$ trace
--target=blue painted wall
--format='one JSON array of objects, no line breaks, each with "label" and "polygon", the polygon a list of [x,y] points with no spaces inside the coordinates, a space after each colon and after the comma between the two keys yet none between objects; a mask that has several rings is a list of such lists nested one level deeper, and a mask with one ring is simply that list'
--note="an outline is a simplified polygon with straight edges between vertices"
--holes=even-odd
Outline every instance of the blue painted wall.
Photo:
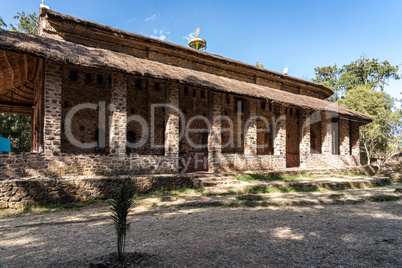
[{"label": "blue painted wall", "polygon": [[2,137],[0,137],[0,152],[10,152],[10,140]]}]

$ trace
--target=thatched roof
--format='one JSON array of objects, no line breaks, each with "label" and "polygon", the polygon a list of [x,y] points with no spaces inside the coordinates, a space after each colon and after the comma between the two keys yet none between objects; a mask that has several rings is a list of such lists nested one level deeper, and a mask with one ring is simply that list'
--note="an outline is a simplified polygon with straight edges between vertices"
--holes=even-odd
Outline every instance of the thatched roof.
[{"label": "thatched roof", "polygon": [[308,109],[335,112],[347,117],[358,119],[363,123],[371,122],[370,118],[362,114],[317,98],[292,93],[259,85],[253,84],[208,73],[170,65],[117,52],[104,49],[90,47],[70,42],[57,40],[31,35],[7,32],[0,32],[0,48],[17,52],[27,53],[48,59],[53,61],[109,70],[130,74],[156,78],[188,85],[201,86],[219,92],[224,92],[256,98],[263,99],[288,106],[294,106]]},{"label": "thatched roof", "polygon": [[34,100],[36,84],[36,81],[41,72],[36,71],[44,65],[41,58],[34,56],[2,50],[0,50],[0,112],[14,113],[28,115],[32,115],[32,106],[34,106]]},{"label": "thatched roof", "polygon": [[[304,89],[314,93],[322,99],[330,97],[334,92],[330,89],[320,84],[276,72],[217,55],[164,41],[114,28],[104,25],[56,12],[47,8],[41,8],[40,11],[41,26],[40,27],[41,34],[50,34],[54,38],[59,40],[61,39],[91,46],[130,54],[139,57],[135,54],[140,51],[148,53],[153,52],[163,57],[167,56],[174,58],[169,64],[209,73],[222,75],[239,80],[251,82],[249,78],[267,80],[291,87]],[[186,62],[192,62],[191,66],[186,65],[183,61],[180,63],[174,63],[175,60],[184,60]],[[236,74],[231,76],[227,76],[227,73]]]}]

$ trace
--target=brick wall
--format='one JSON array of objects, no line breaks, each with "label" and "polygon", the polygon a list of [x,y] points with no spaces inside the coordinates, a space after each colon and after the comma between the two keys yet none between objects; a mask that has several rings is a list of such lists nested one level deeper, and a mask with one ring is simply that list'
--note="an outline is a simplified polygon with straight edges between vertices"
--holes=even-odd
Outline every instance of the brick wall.
[{"label": "brick wall", "polygon": [[199,182],[195,176],[187,175],[166,175],[162,176],[155,176],[151,177],[145,176],[123,176],[88,178],[40,179],[32,179],[16,180],[0,181],[0,209],[9,208],[20,208],[30,205],[42,205],[48,203],[62,203],[82,201],[108,199],[112,197],[119,185],[127,179],[132,181],[138,192],[158,191],[162,188],[167,191],[177,189],[184,187],[189,188],[199,188]]},{"label": "brick wall", "polygon": [[209,112],[208,109],[209,101],[213,100],[212,96],[214,92],[209,92],[204,89],[193,87],[181,86],[179,96],[180,96],[179,105],[184,120],[182,120],[186,125],[183,130],[182,126],[179,128],[183,131],[183,135],[180,141],[180,165],[181,171],[191,172],[192,171],[204,171],[208,170],[208,135],[210,127],[208,117]]},{"label": "brick wall", "polygon": [[[61,140],[61,153],[84,154],[104,153],[109,152],[110,147],[109,126],[110,107],[112,95],[112,73],[98,70],[73,66],[64,66],[62,73],[62,85],[61,102],[62,120],[63,124]],[[96,138],[104,134],[105,136],[105,144],[98,144],[97,149],[93,148],[81,148],[72,144],[67,137],[65,131],[67,115],[72,115],[72,109],[78,105],[88,103],[96,106],[81,110],[74,114],[71,123],[71,131],[75,139],[80,143],[90,143],[97,142]],[[103,110],[105,114],[105,119],[104,126],[100,126],[99,115]]]},{"label": "brick wall", "polygon": [[273,123],[275,120],[273,110],[275,106],[271,103],[264,100],[259,100],[256,105],[257,110],[256,114],[262,117],[257,121],[257,155],[274,155],[274,142],[275,132]]},{"label": "brick wall", "polygon": [[298,167],[300,164],[300,141],[301,137],[299,117],[300,117],[300,110],[289,106],[286,110],[286,117],[287,115],[286,122],[286,167]]}]

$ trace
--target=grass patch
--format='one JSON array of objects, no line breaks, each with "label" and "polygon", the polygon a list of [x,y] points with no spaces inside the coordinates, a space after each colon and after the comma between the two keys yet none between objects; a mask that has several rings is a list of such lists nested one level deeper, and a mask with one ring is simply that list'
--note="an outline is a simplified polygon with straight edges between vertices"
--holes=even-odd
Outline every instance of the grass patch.
[{"label": "grass patch", "polygon": [[[42,205],[28,205],[19,210],[18,211],[17,209],[15,214],[36,213],[43,213],[56,212],[68,210],[78,210],[81,208],[91,205],[99,203],[99,201],[94,199],[92,200],[84,201],[72,203],[45,203]],[[9,214],[7,211],[5,214]],[[14,214],[12,211],[10,214]]]},{"label": "grass patch", "polygon": [[160,202],[167,202],[172,201],[172,198],[168,196],[161,196],[163,197],[159,197],[158,200]]},{"label": "grass patch", "polygon": [[239,196],[235,197],[239,200],[244,201],[262,201],[263,199],[263,197],[259,195],[241,195],[243,196]]},{"label": "grass patch", "polygon": [[262,186],[254,186],[252,187],[247,187],[244,192],[248,194],[253,194],[268,193],[272,193],[279,192],[279,190],[278,188]]},{"label": "grass patch", "polygon": [[174,190],[168,192],[168,194],[173,195],[201,195],[206,190],[202,188],[197,189],[183,188],[180,189]]},{"label": "grass patch", "polygon": [[337,200],[346,198],[346,195],[343,193],[339,194],[332,194],[328,196],[331,200],[332,199]]},{"label": "grass patch", "polygon": [[356,174],[352,172],[345,173],[339,172],[334,173],[335,175],[345,177],[345,176],[348,177],[360,177],[363,175]]},{"label": "grass patch", "polygon": [[288,175],[282,176],[283,178],[283,180],[291,181],[295,180],[299,180],[305,178],[311,178],[316,177],[311,173],[306,173],[302,172],[304,173],[299,173],[295,175]]},{"label": "grass patch", "polygon": [[369,188],[381,187],[385,186],[390,185],[392,184],[392,180],[391,179],[387,179],[387,180],[377,182],[373,182],[368,185]]},{"label": "grass patch", "polygon": [[236,179],[242,181],[251,183],[253,182],[268,181],[268,178],[263,175],[257,174],[245,174],[241,176],[235,176]]},{"label": "grass patch", "polygon": [[266,176],[259,174],[245,174],[237,176],[232,175],[238,180],[250,183],[266,182],[275,181],[290,181],[299,180],[307,178],[311,178],[316,177],[311,173],[299,173],[295,175],[278,175]]},{"label": "grass patch", "polygon": [[293,191],[294,189],[293,187],[287,186],[282,186],[277,189],[282,193],[288,193]]},{"label": "grass patch", "polygon": [[369,201],[374,202],[382,202],[395,201],[400,199],[401,198],[397,196],[385,195],[376,195],[378,196],[373,196],[368,198]]},{"label": "grass patch", "polygon": [[298,192],[306,192],[323,191],[324,189],[320,187],[316,186],[282,186],[278,188],[267,186],[252,186],[254,187],[249,187],[245,189],[245,193],[251,194],[270,193],[274,193],[279,192],[283,193]]},{"label": "grass patch", "polygon": [[[178,207],[261,207],[284,206],[303,206],[318,205],[313,202],[299,202],[281,203],[263,202],[249,201],[241,201],[229,202],[225,201],[209,202],[194,202],[175,205]],[[331,198],[335,200],[331,203],[326,204],[329,205],[339,205],[358,204],[370,202],[384,202],[395,201],[400,199],[400,197],[395,196],[381,195],[377,196],[369,197],[365,199],[353,200],[339,200],[345,197],[339,196]]]},{"label": "grass patch", "polygon": [[280,206],[286,206],[286,204],[275,203],[263,202],[245,201],[229,202],[225,202],[221,201],[223,202],[208,202],[200,203],[202,202],[187,203],[176,205],[179,207],[232,207],[261,207]]}]

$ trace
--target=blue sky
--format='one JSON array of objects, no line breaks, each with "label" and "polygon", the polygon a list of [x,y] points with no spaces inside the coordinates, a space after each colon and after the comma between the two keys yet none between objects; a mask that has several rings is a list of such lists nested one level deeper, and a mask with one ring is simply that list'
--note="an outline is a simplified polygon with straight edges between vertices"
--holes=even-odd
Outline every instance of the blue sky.
[{"label": "blue sky", "polygon": [[[197,27],[201,28],[201,37],[207,40],[208,44],[207,52],[255,65],[257,60],[270,70],[281,72],[286,64],[290,67],[289,75],[306,79],[313,79],[315,66],[341,65],[350,63],[364,53],[368,58],[379,58],[380,61],[387,60],[393,65],[402,65],[402,21],[401,17],[402,0],[390,0],[374,1],[370,0],[336,1],[315,0],[261,1],[225,1],[221,0],[187,1],[163,1],[143,0],[119,1],[93,0],[77,1],[47,0],[46,3],[52,10],[139,34],[156,37],[169,42],[186,46],[188,37]],[[12,18],[18,11],[38,12],[40,0],[0,0],[0,15],[6,23],[14,22]],[[394,97],[401,98],[402,80],[392,82],[384,89]]]}]

